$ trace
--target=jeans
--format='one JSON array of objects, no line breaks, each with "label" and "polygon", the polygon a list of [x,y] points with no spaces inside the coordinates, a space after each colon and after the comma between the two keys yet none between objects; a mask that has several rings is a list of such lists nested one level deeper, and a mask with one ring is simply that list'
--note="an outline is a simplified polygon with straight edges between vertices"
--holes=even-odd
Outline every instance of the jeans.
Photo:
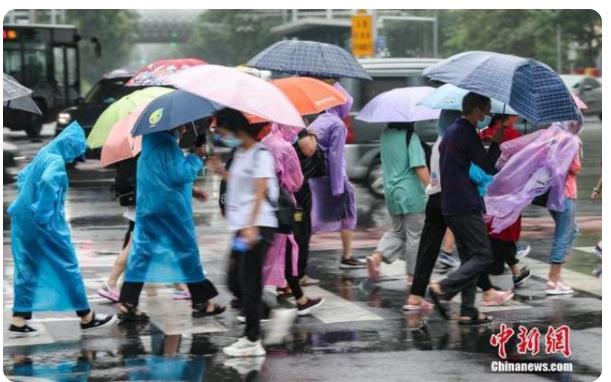
[{"label": "jeans", "polygon": [[446,222],[453,233],[461,261],[460,267],[439,283],[445,299],[449,299],[461,292],[461,316],[478,317],[478,311],[475,305],[476,286],[480,278],[485,275],[493,260],[492,250],[483,218],[480,212],[473,211],[455,215],[445,216]]},{"label": "jeans", "polygon": [[[275,228],[267,227],[259,227],[259,231],[261,238],[255,245],[244,252],[240,252],[232,250],[230,257],[230,263],[227,278],[228,286],[232,293],[242,304],[242,312],[246,319],[246,322],[244,335],[251,341],[257,341],[260,337],[260,321],[264,308],[262,298],[262,272],[263,264],[275,232]],[[236,237],[241,233],[237,232]]]},{"label": "jeans", "polygon": [[554,236],[549,260],[551,264],[560,264],[564,263],[565,259],[575,240],[579,232],[578,228],[575,222],[575,211],[576,203],[575,199],[565,198],[564,205],[564,210],[561,212],[549,210],[555,224]]}]

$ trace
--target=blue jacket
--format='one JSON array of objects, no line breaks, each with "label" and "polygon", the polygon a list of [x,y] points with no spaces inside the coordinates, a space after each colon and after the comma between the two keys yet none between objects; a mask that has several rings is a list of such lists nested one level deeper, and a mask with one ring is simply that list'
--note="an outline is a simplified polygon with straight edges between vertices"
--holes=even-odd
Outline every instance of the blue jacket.
[{"label": "blue jacket", "polygon": [[192,212],[192,187],[197,174],[203,168],[203,162],[198,156],[191,154],[185,156],[179,147],[174,135],[168,132],[161,132],[143,135],[142,150],[137,163],[136,221],[132,241],[132,247],[124,280],[132,282],[172,282],[189,283],[205,280],[198,249]]},{"label": "blue jacket", "polygon": [[65,198],[68,188],[68,180],[65,164],[84,154],[86,147],[83,130],[77,122],[73,122],[59,135],[39,151],[32,161],[18,175],[17,184],[18,192],[16,200],[10,205],[7,211],[11,217],[11,227],[12,251],[15,269],[14,282],[14,312],[82,310],[88,309],[87,299],[76,256],[71,240],[70,229],[65,219],[64,208]]}]

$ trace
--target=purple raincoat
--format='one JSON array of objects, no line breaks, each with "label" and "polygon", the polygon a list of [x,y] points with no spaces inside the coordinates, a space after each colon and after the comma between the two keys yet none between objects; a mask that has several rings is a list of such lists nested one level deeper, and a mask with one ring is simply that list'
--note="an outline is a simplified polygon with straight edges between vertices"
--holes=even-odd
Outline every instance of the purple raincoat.
[{"label": "purple raincoat", "polygon": [[[286,141],[281,133],[282,129],[278,126],[274,125],[270,133],[261,141],[274,157],[276,173],[280,186],[292,194],[301,188],[304,179],[301,168],[298,156],[292,145]],[[269,285],[280,287],[286,287],[285,270],[285,260],[287,241],[292,247],[292,274],[296,276],[298,272],[297,266],[298,262],[299,248],[296,242],[293,234],[286,234],[276,233],[271,246],[267,254],[262,273],[264,286]]]},{"label": "purple raincoat", "polygon": [[486,208],[486,213],[491,221],[492,233],[498,233],[513,223],[520,215],[523,209],[529,205],[535,197],[543,194],[549,190],[547,205],[548,210],[560,211],[564,210],[564,185],[571,164],[579,151],[580,141],[576,134],[580,131],[582,122],[577,120],[569,122],[556,123],[545,129],[511,140],[501,145],[502,154],[497,163],[497,167],[501,170],[496,174],[485,198]]},{"label": "purple raincoat", "polygon": [[335,87],[342,91],[348,96],[348,100],[345,104],[331,108],[322,113],[310,124],[309,129],[318,137],[318,145],[324,153],[327,163],[327,176],[312,179],[308,180],[312,191],[312,232],[336,232],[342,230],[351,230],[356,227],[357,217],[354,190],[346,174],[344,153],[347,130],[343,120],[348,114],[351,108],[353,100],[338,82]]}]

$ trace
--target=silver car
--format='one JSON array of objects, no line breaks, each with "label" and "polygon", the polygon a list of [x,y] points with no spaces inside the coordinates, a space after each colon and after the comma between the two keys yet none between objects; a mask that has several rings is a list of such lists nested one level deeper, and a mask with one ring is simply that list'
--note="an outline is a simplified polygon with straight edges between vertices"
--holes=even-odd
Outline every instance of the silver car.
[{"label": "silver car", "polygon": [[588,107],[588,108],[583,111],[585,115],[592,115],[597,116],[602,120],[602,81],[592,76],[584,75],[561,75],[561,77],[569,89],[583,101]]}]

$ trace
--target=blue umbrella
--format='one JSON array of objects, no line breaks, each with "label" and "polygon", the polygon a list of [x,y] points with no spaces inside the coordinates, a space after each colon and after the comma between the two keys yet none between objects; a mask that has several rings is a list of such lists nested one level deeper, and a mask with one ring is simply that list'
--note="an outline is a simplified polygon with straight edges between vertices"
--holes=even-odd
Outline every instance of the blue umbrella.
[{"label": "blue umbrella", "polygon": [[[431,92],[417,104],[435,109],[458,110],[462,110],[462,100],[469,91],[455,86],[451,84],[445,84]],[[492,99],[492,107],[491,112],[494,114],[518,114],[508,105],[494,99]]]},{"label": "blue umbrella", "polygon": [[171,130],[181,125],[213,115],[217,111],[224,107],[223,106],[183,90],[177,90],[156,98],[150,102],[140,115],[131,132],[132,136],[136,136],[163,131]]},{"label": "blue umbrella", "polygon": [[455,55],[425,69],[423,74],[432,79],[452,84],[461,88],[478,93],[508,104],[520,115],[536,125],[560,121],[578,120],[578,110],[569,91],[559,75],[546,65],[533,59],[482,51],[471,51]]},{"label": "blue umbrella", "polygon": [[246,66],[262,70],[268,70],[286,74],[330,78],[353,78],[371,80],[372,78],[351,54],[338,46],[321,42],[294,40],[283,40],[272,45],[259,53],[248,62]]}]

